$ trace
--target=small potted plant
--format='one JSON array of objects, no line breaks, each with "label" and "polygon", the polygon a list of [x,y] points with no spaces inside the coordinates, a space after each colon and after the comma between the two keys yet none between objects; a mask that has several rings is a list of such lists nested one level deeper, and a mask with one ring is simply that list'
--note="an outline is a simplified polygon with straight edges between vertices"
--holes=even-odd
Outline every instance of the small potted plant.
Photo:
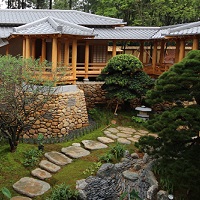
[{"label": "small potted plant", "polygon": [[44,148],[43,142],[44,140],[44,135],[41,133],[39,133],[38,136],[37,141],[38,139],[38,150],[42,150],[43,152]]}]

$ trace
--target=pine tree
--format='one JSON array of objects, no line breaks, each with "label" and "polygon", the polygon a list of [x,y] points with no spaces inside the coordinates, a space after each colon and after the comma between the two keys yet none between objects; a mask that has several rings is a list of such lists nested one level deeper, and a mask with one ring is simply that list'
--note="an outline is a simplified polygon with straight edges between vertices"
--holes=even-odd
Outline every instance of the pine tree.
[{"label": "pine tree", "polygon": [[[161,103],[167,101],[172,103],[172,106],[160,114],[156,114],[153,119],[149,120],[147,126],[148,129],[158,134],[157,138],[150,136],[142,137],[138,143],[139,147],[153,156],[153,157],[158,158],[155,164],[155,171],[159,174],[162,186],[171,192],[179,190],[184,199],[197,199],[200,195],[199,184],[200,186],[200,172],[199,168],[200,164],[200,159],[199,155],[200,151],[200,92],[200,50],[193,50],[179,63],[174,65],[171,69],[160,76],[156,82],[154,88],[148,92],[147,97],[148,102],[152,104]],[[196,102],[192,105],[185,105],[186,100]]]}]

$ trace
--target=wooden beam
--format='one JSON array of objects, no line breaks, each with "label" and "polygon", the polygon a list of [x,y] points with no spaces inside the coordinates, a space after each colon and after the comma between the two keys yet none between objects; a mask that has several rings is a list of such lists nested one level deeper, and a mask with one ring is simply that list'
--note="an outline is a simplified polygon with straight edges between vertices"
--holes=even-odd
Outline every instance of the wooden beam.
[{"label": "wooden beam", "polygon": [[31,52],[32,56],[31,54],[33,60],[34,58],[35,60],[35,43],[36,39],[32,39]]},{"label": "wooden beam", "polygon": [[56,74],[57,64],[57,37],[53,37],[52,44],[52,72],[54,76]]},{"label": "wooden beam", "polygon": [[143,63],[143,59],[144,49],[144,42],[142,40],[140,43],[140,54],[139,58],[142,63]]},{"label": "wooden beam", "polygon": [[23,47],[22,54],[23,58],[26,58],[26,40],[27,39],[23,38]]},{"label": "wooden beam", "polygon": [[6,55],[10,54],[9,53],[9,44],[7,44],[6,47]]},{"label": "wooden beam", "polygon": [[192,49],[194,50],[198,50],[199,48],[199,42],[198,38],[195,37],[193,40],[193,44]]},{"label": "wooden beam", "polygon": [[113,41],[113,46],[112,53],[112,57],[116,56],[116,41]]},{"label": "wooden beam", "polygon": [[24,57],[29,58],[30,58],[30,39],[27,35],[26,40],[26,56]]},{"label": "wooden beam", "polygon": [[185,40],[183,39],[180,40],[180,45],[179,58],[179,62],[184,58],[185,54]]},{"label": "wooden beam", "polygon": [[61,66],[62,59],[61,54],[61,41],[58,41],[58,56],[57,54],[58,65]]},{"label": "wooden beam", "polygon": [[153,50],[152,61],[153,73],[155,73],[155,71],[157,60],[157,41],[154,41],[154,46]]},{"label": "wooden beam", "polygon": [[176,39],[176,43],[175,56],[175,63],[178,63],[179,62],[179,58],[180,44],[180,40],[178,39]]},{"label": "wooden beam", "polygon": [[42,51],[41,55],[42,53],[41,58],[41,62],[44,62],[46,59],[46,41],[43,37],[42,42]]},{"label": "wooden beam", "polygon": [[65,41],[65,47],[64,60],[64,65],[68,67],[69,65],[69,41],[67,38]]},{"label": "wooden beam", "polygon": [[85,46],[85,77],[83,78],[88,79],[88,75],[89,61],[89,43],[90,42],[86,41]]},{"label": "wooden beam", "polygon": [[164,53],[165,41],[163,40],[161,41],[160,54],[160,58],[159,62],[160,64],[164,63]]},{"label": "wooden beam", "polygon": [[[72,67],[73,79],[76,80],[76,72],[77,58],[77,39],[73,39],[72,44]],[[72,83],[74,84],[77,82],[75,81]]]}]

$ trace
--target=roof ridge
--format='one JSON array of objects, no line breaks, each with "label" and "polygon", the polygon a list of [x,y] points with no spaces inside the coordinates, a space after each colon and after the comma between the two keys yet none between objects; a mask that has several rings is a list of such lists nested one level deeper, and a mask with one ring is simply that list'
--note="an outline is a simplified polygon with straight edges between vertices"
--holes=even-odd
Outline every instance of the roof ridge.
[{"label": "roof ridge", "polygon": [[184,29],[193,28],[195,25],[198,26],[200,25],[200,21],[196,21],[198,22],[193,22],[186,24],[181,25],[175,28],[170,29],[169,33],[173,33],[177,31],[183,30]]}]

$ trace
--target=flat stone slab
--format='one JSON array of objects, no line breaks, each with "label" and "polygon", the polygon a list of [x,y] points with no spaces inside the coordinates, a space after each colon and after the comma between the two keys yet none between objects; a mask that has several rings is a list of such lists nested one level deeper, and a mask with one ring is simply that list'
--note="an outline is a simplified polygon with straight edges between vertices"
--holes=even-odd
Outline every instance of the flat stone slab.
[{"label": "flat stone slab", "polygon": [[76,146],[80,147],[82,145],[79,143],[73,143],[72,146]]},{"label": "flat stone slab", "polygon": [[127,127],[118,126],[117,129],[124,132],[130,132],[135,133],[137,131],[133,128]]},{"label": "flat stone slab", "polygon": [[51,162],[46,160],[42,160],[39,164],[40,167],[48,171],[49,172],[55,173],[56,172],[61,169],[61,167]]},{"label": "flat stone slab", "polygon": [[138,139],[137,138],[130,137],[128,138],[125,139],[132,141],[133,142],[138,142]]},{"label": "flat stone slab", "polygon": [[148,134],[149,132],[145,130],[139,130],[137,131],[143,134]]},{"label": "flat stone slab", "polygon": [[138,139],[142,136],[138,135],[134,135],[133,137],[137,139]]},{"label": "flat stone slab", "polygon": [[111,132],[106,130],[107,131],[103,131],[103,133],[106,134],[104,135],[111,134]]},{"label": "flat stone slab", "polygon": [[108,128],[107,131],[110,131],[112,133],[118,133],[120,131],[116,128]]},{"label": "flat stone slab", "polygon": [[45,157],[52,162],[57,165],[62,165],[60,166],[66,165],[72,162],[72,159],[69,158],[63,154],[55,151],[51,151],[53,152],[49,152],[45,153]]},{"label": "flat stone slab", "polygon": [[25,178],[22,178],[17,182],[13,185],[13,188],[19,193],[25,195],[29,197],[33,197],[41,195],[48,191],[50,189],[50,185],[47,182],[32,178],[28,177],[23,177]]},{"label": "flat stone slab", "polygon": [[106,136],[112,139],[116,139],[119,138],[119,137],[111,133],[107,133],[109,134],[105,134]]},{"label": "flat stone slab", "polygon": [[122,144],[131,144],[131,141],[128,140],[124,138],[118,138],[117,141]]},{"label": "flat stone slab", "polygon": [[84,148],[77,146],[70,146],[68,147],[62,148],[61,151],[62,152],[68,156],[69,156],[73,158],[78,158],[86,156],[90,154],[90,153],[89,151],[84,149]]},{"label": "flat stone slab", "polygon": [[115,134],[119,137],[121,137],[126,138],[131,136],[129,134],[121,133],[119,133]]},{"label": "flat stone slab", "polygon": [[149,136],[158,137],[158,135],[156,134],[151,133],[149,134],[147,135]]},{"label": "flat stone slab", "polygon": [[113,143],[115,141],[107,137],[98,137],[97,140],[105,144]]},{"label": "flat stone slab", "polygon": [[32,200],[32,199],[28,197],[19,196],[15,196],[10,199],[11,200]]},{"label": "flat stone slab", "polygon": [[44,170],[40,168],[37,168],[31,171],[31,173],[32,175],[38,178],[43,180],[47,178],[51,178],[52,176],[50,173],[45,170]]},{"label": "flat stone slab", "polygon": [[125,178],[132,181],[136,181],[139,177],[139,175],[137,173],[127,170],[122,173],[124,177]]},{"label": "flat stone slab", "polygon": [[109,147],[108,146],[100,142],[92,140],[83,140],[82,142],[85,148],[90,150],[94,150],[101,149]]}]

